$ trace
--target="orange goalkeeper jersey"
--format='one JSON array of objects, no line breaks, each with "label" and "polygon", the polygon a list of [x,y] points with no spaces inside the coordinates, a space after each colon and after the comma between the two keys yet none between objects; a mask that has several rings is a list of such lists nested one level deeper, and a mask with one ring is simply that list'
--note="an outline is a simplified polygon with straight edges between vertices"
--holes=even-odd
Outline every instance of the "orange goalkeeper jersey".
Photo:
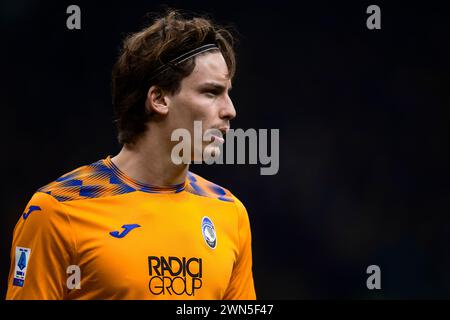
[{"label": "orange goalkeeper jersey", "polygon": [[159,188],[137,182],[124,174],[107,158],[89,165],[84,166],[64,175],[36,192],[31,199],[15,227],[11,253],[11,265],[6,299],[256,299],[252,271],[251,236],[249,220],[245,207],[235,196],[225,189],[189,172],[185,183],[168,188]]}]

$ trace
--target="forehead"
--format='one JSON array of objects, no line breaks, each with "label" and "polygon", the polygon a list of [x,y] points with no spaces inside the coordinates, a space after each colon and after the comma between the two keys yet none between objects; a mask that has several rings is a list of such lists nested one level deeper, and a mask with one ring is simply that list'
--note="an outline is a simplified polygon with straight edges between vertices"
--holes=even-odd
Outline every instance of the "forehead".
[{"label": "forehead", "polygon": [[206,82],[219,82],[226,86],[231,86],[231,81],[229,77],[229,72],[225,60],[220,52],[210,52],[197,56],[195,61],[196,63],[195,67],[192,73],[187,77],[182,80],[188,85],[193,85],[200,84]]}]

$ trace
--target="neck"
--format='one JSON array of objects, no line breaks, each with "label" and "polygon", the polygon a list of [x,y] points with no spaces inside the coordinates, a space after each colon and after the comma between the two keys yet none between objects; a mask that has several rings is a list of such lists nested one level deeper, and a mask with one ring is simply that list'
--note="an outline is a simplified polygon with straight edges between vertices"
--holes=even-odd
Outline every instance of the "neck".
[{"label": "neck", "polygon": [[118,155],[110,159],[125,175],[139,182],[154,186],[163,187],[167,187],[179,184],[184,183],[188,171],[189,165],[185,164],[177,165],[172,162],[171,157],[171,146],[164,143],[164,138],[159,136],[156,131],[151,134],[147,134],[140,138],[135,144],[131,145],[125,144]]}]

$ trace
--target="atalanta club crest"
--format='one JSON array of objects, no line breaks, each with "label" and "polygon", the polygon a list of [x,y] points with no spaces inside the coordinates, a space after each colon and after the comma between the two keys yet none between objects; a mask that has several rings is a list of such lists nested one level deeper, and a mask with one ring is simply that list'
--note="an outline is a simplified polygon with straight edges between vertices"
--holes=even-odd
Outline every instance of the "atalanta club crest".
[{"label": "atalanta club crest", "polygon": [[211,249],[215,249],[217,245],[217,238],[215,229],[213,224],[210,218],[205,216],[202,220],[202,234],[204,239],[207,244]]}]

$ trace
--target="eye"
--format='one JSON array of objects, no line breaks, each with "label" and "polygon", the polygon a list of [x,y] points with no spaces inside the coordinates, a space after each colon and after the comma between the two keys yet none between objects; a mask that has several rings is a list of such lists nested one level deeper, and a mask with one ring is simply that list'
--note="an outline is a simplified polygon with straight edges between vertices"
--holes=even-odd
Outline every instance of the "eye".
[{"label": "eye", "polygon": [[206,96],[212,98],[216,97],[218,93],[216,91],[212,90],[208,91],[206,91],[205,94]]}]

